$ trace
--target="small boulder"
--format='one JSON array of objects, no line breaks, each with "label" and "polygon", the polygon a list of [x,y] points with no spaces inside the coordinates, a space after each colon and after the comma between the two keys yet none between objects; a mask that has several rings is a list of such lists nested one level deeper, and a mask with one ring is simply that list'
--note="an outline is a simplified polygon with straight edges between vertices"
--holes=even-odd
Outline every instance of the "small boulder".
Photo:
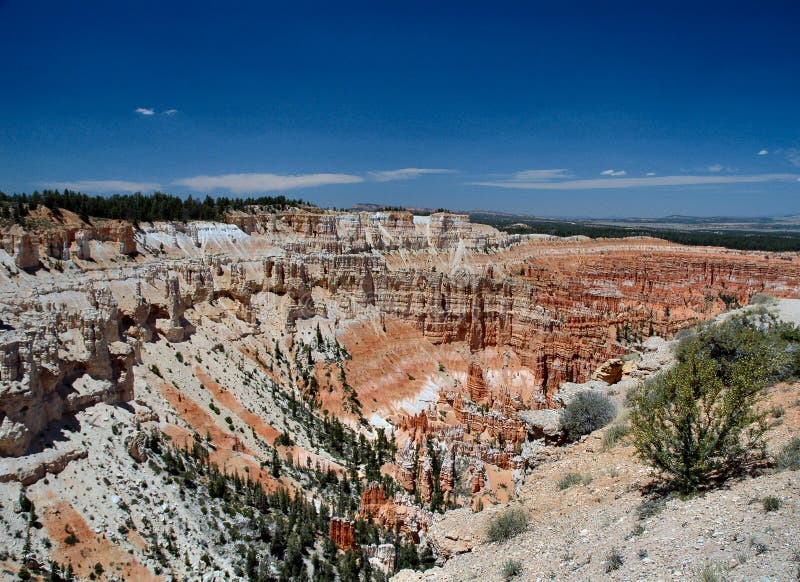
[{"label": "small boulder", "polygon": [[525,423],[529,434],[534,439],[539,439],[543,438],[547,441],[552,441],[557,440],[561,437],[560,422],[560,418],[561,414],[560,410],[545,409],[539,410],[526,410],[518,412],[518,418]]},{"label": "small boulder", "polygon": [[610,385],[616,384],[618,382],[622,379],[623,369],[623,361],[619,358],[612,358],[607,361],[595,371],[592,377],[593,379],[605,382]]}]

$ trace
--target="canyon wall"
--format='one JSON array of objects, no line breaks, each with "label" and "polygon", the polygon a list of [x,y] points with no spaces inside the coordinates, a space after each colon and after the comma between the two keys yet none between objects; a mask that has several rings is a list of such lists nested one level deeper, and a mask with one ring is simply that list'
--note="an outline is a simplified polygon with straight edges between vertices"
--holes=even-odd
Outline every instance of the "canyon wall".
[{"label": "canyon wall", "polygon": [[[81,514],[90,521],[74,551],[86,552],[92,530],[104,531],[104,545],[155,568],[157,556],[122,534],[132,524],[182,548],[170,566],[189,575],[209,555],[234,567],[236,537],[206,545],[205,516],[195,505],[196,494],[210,491],[210,477],[181,471],[167,445],[190,451],[209,466],[260,487],[326,503],[333,511],[323,530],[340,551],[360,546],[366,559],[387,573],[393,569],[396,546],[364,541],[362,518],[424,545],[436,511],[454,507],[479,508],[511,499],[548,442],[557,442],[558,409],[579,381],[603,386],[652,372],[670,357],[649,352],[648,336],[670,336],[761,294],[800,297],[800,256],[674,245],[655,239],[592,240],[581,237],[509,236],[455,214],[416,217],[404,212],[329,212],[306,210],[234,212],[225,223],[199,222],[132,225],[115,221],[85,221],[67,213],[55,218],[38,209],[36,228],[4,230],[0,252],[0,490],[5,508],[18,501],[20,483],[38,493],[35,506],[48,516]],[[338,447],[346,433],[385,447]],[[617,358],[633,349],[643,352],[640,366]],[[150,515],[180,511],[180,522]],[[58,520],[52,535],[63,538],[66,524]],[[344,456],[366,451],[354,467]],[[111,564],[109,554],[83,562]],[[21,552],[23,534],[10,541]],[[249,529],[248,519],[229,525]]]},{"label": "canyon wall", "polygon": [[[552,393],[565,381],[585,381],[605,361],[624,352],[626,342],[654,335],[668,336],[737,304],[746,304],[755,293],[796,297],[800,291],[800,259],[790,256],[683,247],[650,239],[601,240],[537,238],[516,241],[487,227],[470,225],[463,216],[436,214],[421,220],[406,213],[290,213],[230,218],[254,234],[250,237],[234,225],[224,229],[211,224],[157,225],[139,232],[134,248],[131,225],[113,224],[85,235],[108,246],[111,259],[93,259],[76,252],[70,269],[3,275],[0,350],[0,454],[22,455],[32,444],[32,436],[63,416],[97,401],[123,401],[131,399],[131,365],[139,344],[159,333],[177,342],[192,330],[183,313],[202,303],[226,297],[234,301],[238,319],[258,327],[260,296],[270,294],[287,298],[280,326],[291,340],[299,319],[334,317],[333,325],[365,317],[391,317],[405,322],[434,344],[464,343],[474,353],[496,345],[513,351],[531,372],[537,398],[524,404],[512,394],[488,394],[473,364],[463,397],[498,412],[494,418],[454,403],[458,419],[470,430],[490,430],[516,442],[522,431],[513,419],[515,410],[550,406]],[[57,249],[80,241],[85,230],[9,234],[3,239],[15,266],[60,257]],[[328,301],[318,305],[314,290],[324,290]],[[135,261],[113,259],[139,252]]]}]

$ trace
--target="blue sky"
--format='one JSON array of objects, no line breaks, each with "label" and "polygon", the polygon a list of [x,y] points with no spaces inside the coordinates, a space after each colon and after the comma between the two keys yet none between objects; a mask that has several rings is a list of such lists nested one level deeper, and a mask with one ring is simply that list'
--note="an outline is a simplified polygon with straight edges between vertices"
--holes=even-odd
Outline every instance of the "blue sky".
[{"label": "blue sky", "polygon": [[586,2],[203,2],[184,3],[0,0],[0,189],[9,192],[56,186],[99,192],[158,189],[176,193],[250,194],[282,193],[329,206],[345,207],[357,202],[514,211],[553,216],[758,215],[800,213],[800,5],[796,2],[704,3]]}]

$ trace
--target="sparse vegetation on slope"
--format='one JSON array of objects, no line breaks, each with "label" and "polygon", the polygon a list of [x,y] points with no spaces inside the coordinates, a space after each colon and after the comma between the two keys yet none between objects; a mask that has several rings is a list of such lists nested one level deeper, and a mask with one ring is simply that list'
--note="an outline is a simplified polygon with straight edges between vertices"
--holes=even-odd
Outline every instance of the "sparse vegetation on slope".
[{"label": "sparse vegetation on slope", "polygon": [[558,490],[564,490],[577,485],[588,484],[593,480],[590,476],[579,473],[572,472],[566,474],[558,480],[557,484]]},{"label": "sparse vegetation on slope", "polygon": [[627,417],[621,417],[608,427],[603,437],[603,448],[606,450],[613,448],[618,442],[629,434],[631,430]]},{"label": "sparse vegetation on slope", "polygon": [[494,542],[504,541],[512,538],[520,534],[527,528],[529,521],[529,516],[525,511],[519,508],[510,508],[492,518],[487,529],[487,537],[489,541]]},{"label": "sparse vegetation on slope", "polygon": [[800,437],[794,437],[784,448],[778,455],[776,459],[776,467],[781,470],[800,470]]},{"label": "sparse vegetation on slope", "polygon": [[[317,580],[352,579],[383,580],[382,573],[373,571],[362,551],[356,547],[337,557],[336,547],[327,534],[332,511],[344,503],[333,501],[333,507],[324,502],[307,500],[303,494],[293,494],[282,488],[268,494],[260,482],[251,480],[248,476],[226,473],[209,460],[208,449],[197,440],[187,449],[171,448],[157,431],[152,431],[148,438],[148,449],[155,455],[150,465],[163,474],[167,483],[173,483],[194,505],[208,509],[202,513],[208,516],[208,530],[215,532],[218,546],[231,544],[226,554],[235,556],[235,576],[253,581],[274,579],[275,572],[284,580],[306,579],[312,575]],[[139,534],[151,542],[148,551],[163,568],[168,568],[172,560],[182,554],[171,538],[159,538],[145,523]],[[396,540],[393,532],[380,529],[375,524],[355,518],[355,541],[362,545]],[[341,480],[335,476],[319,474],[318,479],[333,478],[337,497],[351,497],[352,490],[345,475]]]}]

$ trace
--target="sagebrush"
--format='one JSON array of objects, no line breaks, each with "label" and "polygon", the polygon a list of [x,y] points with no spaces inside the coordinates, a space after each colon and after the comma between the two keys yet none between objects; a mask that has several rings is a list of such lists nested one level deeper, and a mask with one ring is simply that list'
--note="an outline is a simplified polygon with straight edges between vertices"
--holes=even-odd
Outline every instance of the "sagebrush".
[{"label": "sagebrush", "polygon": [[515,560],[509,559],[504,562],[501,568],[501,575],[504,581],[509,581],[521,574],[523,570],[523,566],[521,562]]},{"label": "sagebrush", "polygon": [[585,391],[577,394],[563,409],[560,420],[561,431],[568,441],[574,441],[585,435],[605,426],[613,420],[616,415],[616,407],[609,397],[599,392],[591,391]]}]

